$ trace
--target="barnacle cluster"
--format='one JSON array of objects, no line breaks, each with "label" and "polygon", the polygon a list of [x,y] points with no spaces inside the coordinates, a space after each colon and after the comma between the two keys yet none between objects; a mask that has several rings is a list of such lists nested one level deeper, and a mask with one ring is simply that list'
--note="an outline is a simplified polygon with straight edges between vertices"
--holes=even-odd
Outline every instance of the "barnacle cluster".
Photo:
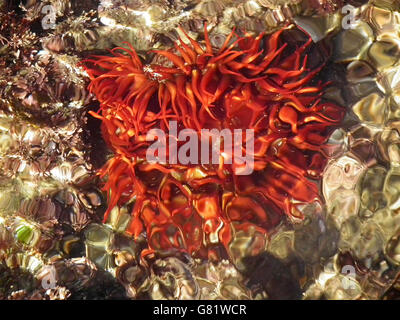
[{"label": "barnacle cluster", "polygon": [[[2,299],[64,299],[73,296],[89,286],[88,282],[80,282],[85,275],[79,273],[79,269],[85,272],[86,267],[95,273],[96,267],[83,256],[84,246],[80,241],[82,229],[93,220],[99,220],[97,215],[102,203],[102,196],[91,176],[93,169],[87,149],[88,134],[83,125],[88,121],[83,108],[88,97],[82,70],[76,67],[78,60],[76,56],[52,52],[42,47],[40,30],[34,30],[33,25],[40,18],[31,11],[24,16],[11,4],[1,5],[0,12],[1,29],[0,80],[0,207],[1,243],[0,247],[1,289],[0,295]],[[76,268],[76,279],[66,274]],[[49,278],[48,269],[54,270]]]}]

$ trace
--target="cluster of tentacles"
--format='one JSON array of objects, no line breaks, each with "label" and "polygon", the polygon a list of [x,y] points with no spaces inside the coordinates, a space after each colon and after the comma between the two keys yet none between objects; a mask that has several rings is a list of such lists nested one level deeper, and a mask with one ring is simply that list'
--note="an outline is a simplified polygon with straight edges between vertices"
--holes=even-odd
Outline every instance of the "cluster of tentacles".
[{"label": "cluster of tentacles", "polygon": [[[111,209],[117,205],[132,204],[132,218],[128,231],[136,237],[146,231],[149,251],[175,248],[202,255],[211,254],[207,248],[220,244],[229,251],[229,245],[236,232],[254,230],[265,235],[285,216],[302,219],[299,205],[319,200],[318,186],[309,179],[318,180],[326,161],[320,149],[344,115],[344,109],[321,98],[327,84],[317,82],[314,77],[321,71],[329,54],[316,46],[308,35],[291,25],[270,35],[261,34],[255,37],[247,34],[241,37],[232,31],[220,49],[212,48],[206,26],[202,44],[194,40],[185,33],[186,39],[180,39],[170,51],[154,51],[161,64],[144,64],[132,47],[112,49],[111,56],[95,56],[84,63],[91,80],[90,88],[101,104],[100,110],[92,115],[102,120],[103,136],[115,154],[100,171],[100,175],[107,178],[104,188],[108,193],[108,209],[104,218],[106,222]],[[178,121],[178,129],[190,128],[198,131],[203,128],[230,129],[253,129],[255,134],[255,171],[249,175],[234,175],[233,164],[225,164],[222,156],[219,165],[192,165],[149,163],[144,156],[151,142],[146,141],[146,134],[153,128],[159,128],[167,132],[170,120]],[[319,52],[317,64],[312,67],[308,57],[312,50]],[[291,32],[290,41],[282,41],[282,34]]]}]

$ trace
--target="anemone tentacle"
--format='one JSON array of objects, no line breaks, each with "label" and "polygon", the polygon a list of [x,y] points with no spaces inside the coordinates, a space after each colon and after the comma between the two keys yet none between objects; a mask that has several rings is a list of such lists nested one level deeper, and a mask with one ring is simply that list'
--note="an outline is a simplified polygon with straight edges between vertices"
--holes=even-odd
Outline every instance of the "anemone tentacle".
[{"label": "anemone tentacle", "polygon": [[[112,49],[111,56],[97,56],[84,62],[91,81],[89,87],[101,104],[100,110],[92,115],[102,120],[103,136],[115,154],[98,173],[103,177],[108,177],[103,189],[108,192],[109,207],[104,218],[105,222],[112,207],[134,200],[131,224],[127,231],[136,237],[143,232],[147,232],[149,252],[161,249],[175,248],[204,255],[207,245],[219,242],[227,249],[235,231],[253,228],[266,234],[285,216],[302,219],[299,204],[319,201],[318,186],[309,179],[320,179],[326,160],[320,149],[344,117],[345,109],[323,99],[324,88],[329,84],[314,81],[326,61],[313,68],[309,64],[309,50],[314,46],[310,37],[294,49],[282,40],[283,33],[294,26],[289,26],[270,35],[261,34],[255,37],[248,35],[240,37],[233,30],[219,50],[213,48],[205,25],[203,46],[183,32],[188,42],[179,39],[171,50],[154,50],[155,54],[169,61],[169,65],[143,64],[133,47]],[[255,135],[255,170],[250,176],[235,176],[234,164],[225,163],[221,156],[219,165],[150,164],[145,162],[145,155],[150,143],[146,141],[146,135],[153,127],[168,131],[169,120],[176,120],[180,129],[241,129],[254,129]]]}]

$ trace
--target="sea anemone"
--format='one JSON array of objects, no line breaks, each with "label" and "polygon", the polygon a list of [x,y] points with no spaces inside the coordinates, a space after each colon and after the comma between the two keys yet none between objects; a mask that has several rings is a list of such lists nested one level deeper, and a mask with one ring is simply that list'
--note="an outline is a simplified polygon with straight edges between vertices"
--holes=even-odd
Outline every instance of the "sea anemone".
[{"label": "sea anemone", "polygon": [[[343,119],[345,109],[323,99],[324,88],[329,84],[317,82],[315,78],[325,64],[330,53],[324,47],[317,66],[312,66],[308,58],[314,47],[311,38],[303,31],[291,25],[270,35],[260,34],[255,37],[248,34],[241,36],[232,31],[219,49],[212,48],[206,26],[203,43],[195,41],[181,29],[186,39],[180,39],[171,50],[153,51],[163,64],[144,64],[131,45],[128,49],[120,47],[111,50],[111,56],[95,56],[83,63],[91,81],[89,88],[101,104],[99,112],[90,114],[102,120],[102,133],[114,155],[99,172],[100,177],[108,177],[103,189],[108,192],[108,209],[103,217],[106,222],[112,207],[132,203],[132,218],[128,231],[136,238],[145,230],[149,247],[145,253],[174,248],[211,257],[209,247],[220,244],[227,249],[236,232],[252,229],[266,235],[286,216],[292,219],[303,219],[299,205],[319,200],[318,186],[310,180],[318,180],[327,160],[320,150],[332,131]],[[230,129],[254,129],[254,172],[249,175],[235,175],[235,163],[227,164],[221,156],[219,165],[190,165],[147,162],[145,156],[150,144],[145,135],[154,127],[168,132],[170,120],[178,121],[178,129]],[[283,32],[293,32],[291,42],[282,40]]]}]

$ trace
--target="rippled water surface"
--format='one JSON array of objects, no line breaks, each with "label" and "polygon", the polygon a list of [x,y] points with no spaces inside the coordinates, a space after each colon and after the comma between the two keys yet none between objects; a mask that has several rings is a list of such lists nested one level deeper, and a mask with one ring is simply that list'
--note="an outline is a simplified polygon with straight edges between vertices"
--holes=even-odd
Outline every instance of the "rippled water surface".
[{"label": "rippled water surface", "polygon": [[[400,5],[397,1],[374,0],[366,1],[263,0],[175,1],[82,1],[52,0],[47,2],[35,1],[0,1],[0,299],[399,299],[400,231]],[[208,25],[210,44],[219,49],[233,28],[252,35],[268,34],[292,24],[283,38],[291,49],[303,40],[293,29],[304,30],[313,40],[307,67],[310,71],[323,61],[324,67],[310,85],[328,84],[320,98],[346,110],[343,121],[332,130],[320,150],[324,161],[321,177],[306,178],[303,184],[286,188],[295,195],[290,200],[304,217],[285,215],[264,206],[257,194],[251,195],[251,201],[236,200],[226,187],[205,187],[196,191],[204,196],[192,209],[224,207],[243,218],[230,221],[233,231],[228,241],[220,225],[214,234],[204,236],[201,247],[192,249],[163,246],[160,238],[150,237],[145,228],[135,239],[132,235],[132,212],[136,199],[124,201],[113,207],[107,220],[103,224],[103,216],[109,206],[109,199],[102,187],[105,181],[96,174],[114,155],[104,137],[100,121],[88,113],[99,109],[98,97],[87,89],[90,81],[81,61],[95,55],[111,55],[107,50],[130,43],[145,64],[167,64],[166,60],[154,54],[151,49],[167,50],[184,35],[179,26],[198,42],[204,44],[204,22]],[[305,183],[314,184],[321,201],[298,201]],[[164,206],[177,207],[185,201],[183,192],[169,185],[163,192],[177,196]],[[158,175],[138,174],[148,189],[157,188],[164,183]],[[192,218],[181,225],[201,226],[205,232],[213,227]],[[163,235],[172,242],[176,229],[163,225]],[[203,174],[201,170],[193,170],[184,177],[175,175],[177,181]],[[211,195],[217,195],[220,203],[213,205]],[[259,175],[259,185],[271,177]]]}]

